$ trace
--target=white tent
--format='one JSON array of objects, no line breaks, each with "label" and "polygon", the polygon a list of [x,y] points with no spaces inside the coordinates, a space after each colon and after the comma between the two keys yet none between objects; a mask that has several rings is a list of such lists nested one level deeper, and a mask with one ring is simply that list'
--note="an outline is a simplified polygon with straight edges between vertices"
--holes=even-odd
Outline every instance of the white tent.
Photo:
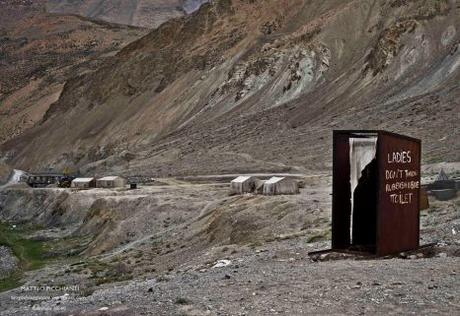
[{"label": "white tent", "polygon": [[108,188],[125,187],[126,183],[127,183],[126,179],[120,176],[107,176],[102,178],[101,178],[96,181],[96,186],[99,188]]},{"label": "white tent", "polygon": [[95,187],[95,178],[75,178],[71,183],[71,187],[73,188],[77,188],[82,189],[91,188]]},{"label": "white tent", "polygon": [[265,182],[263,189],[263,195],[274,195],[293,194],[297,194],[300,192],[296,181],[290,178],[284,177],[273,177]]},{"label": "white tent", "polygon": [[231,181],[230,187],[232,195],[233,194],[242,194],[247,193],[254,192],[255,188],[255,184],[257,180],[257,178],[250,176],[240,176]]},{"label": "white tent", "polygon": [[442,168],[438,175],[436,181],[444,181],[449,180],[449,178],[443,169]]}]

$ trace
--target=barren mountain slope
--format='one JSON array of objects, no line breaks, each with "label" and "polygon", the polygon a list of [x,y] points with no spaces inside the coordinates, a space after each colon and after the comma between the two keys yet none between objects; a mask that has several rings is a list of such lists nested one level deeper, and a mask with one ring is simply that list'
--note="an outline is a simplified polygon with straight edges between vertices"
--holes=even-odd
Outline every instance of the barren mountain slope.
[{"label": "barren mountain slope", "polygon": [[45,13],[43,3],[38,2],[24,3],[13,1],[3,1],[0,16],[0,97],[0,142],[4,141],[18,135],[29,128],[42,119],[51,104],[58,99],[66,80],[80,73],[91,71],[109,54],[113,54],[129,42],[141,36],[145,31],[141,29],[91,21],[77,16],[58,16]]},{"label": "barren mountain slope", "polygon": [[418,137],[424,141],[424,162],[459,161],[459,110],[460,90],[459,7],[455,1],[442,0],[396,1],[371,0],[347,1],[256,1],[220,0],[204,6],[193,15],[168,22],[141,39],[129,45],[95,72],[68,81],[59,99],[48,111],[42,124],[24,135],[1,146],[3,154],[11,165],[26,168],[77,166],[85,172],[101,173],[107,170],[161,174],[211,173],[236,171],[299,170],[328,167],[330,160],[329,154],[331,129],[362,128],[386,129]]},{"label": "barren mountain slope", "polygon": [[110,22],[151,28],[155,28],[169,19],[182,16],[186,13],[194,12],[205,1],[195,0],[80,0],[74,1],[64,0],[47,0],[47,11],[55,13],[78,14],[84,16]]},{"label": "barren mountain slope", "polygon": [[17,23],[20,18],[26,18],[31,16],[35,14],[44,12],[44,2],[47,0],[0,0],[0,28],[8,28],[13,26]]}]

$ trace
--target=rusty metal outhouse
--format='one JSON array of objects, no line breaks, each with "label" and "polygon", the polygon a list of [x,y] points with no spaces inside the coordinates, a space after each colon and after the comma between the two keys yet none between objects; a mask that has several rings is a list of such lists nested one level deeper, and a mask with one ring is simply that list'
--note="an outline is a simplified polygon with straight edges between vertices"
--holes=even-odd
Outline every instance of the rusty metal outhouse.
[{"label": "rusty metal outhouse", "polygon": [[346,131],[338,130],[333,132],[333,190],[332,213],[332,250],[356,250],[381,256],[419,248],[419,231],[421,140],[389,132],[377,130],[356,130]]}]

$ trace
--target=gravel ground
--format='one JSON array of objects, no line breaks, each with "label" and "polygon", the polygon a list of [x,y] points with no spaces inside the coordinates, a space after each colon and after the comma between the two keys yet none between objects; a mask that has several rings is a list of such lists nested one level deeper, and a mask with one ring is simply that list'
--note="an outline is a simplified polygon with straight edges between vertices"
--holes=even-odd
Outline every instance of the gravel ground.
[{"label": "gravel ground", "polygon": [[435,258],[368,260],[356,260],[350,259],[319,262],[312,261],[307,254],[311,247],[296,240],[287,240],[255,249],[250,249],[225,257],[229,261],[223,261],[223,267],[213,267],[216,262],[198,266],[185,264],[178,270],[155,279],[139,280],[104,287],[87,297],[77,295],[63,296],[37,304],[33,308],[26,303],[7,308],[1,315],[14,315],[50,313],[71,315],[250,315],[373,314],[401,314],[432,315],[436,314],[453,315],[460,313],[458,298],[460,293],[459,258],[442,255]]},{"label": "gravel ground", "polygon": [[[120,245],[101,255],[73,258],[82,262],[64,262],[26,273],[23,287],[0,294],[0,315],[305,315],[376,314],[455,315],[460,313],[458,298],[460,294],[460,198],[445,202],[436,201],[430,198],[430,208],[421,213],[421,245],[436,244],[413,252],[382,259],[333,254],[311,257],[308,252],[329,248],[329,213],[330,207],[329,178],[325,178],[315,184],[308,183],[300,195],[265,198],[251,195],[228,197],[225,188],[218,186],[172,184],[164,187],[142,189],[147,197],[133,199],[130,192],[107,192],[91,191],[70,194],[73,200],[94,195],[95,201],[106,199],[130,211],[144,199],[148,202],[158,199],[148,212],[130,212],[130,219],[142,219],[152,225],[159,221],[164,224],[155,226],[155,233]],[[136,227],[116,217],[117,223],[100,238],[111,239],[117,226]],[[154,205],[168,204],[170,220],[152,216],[162,213]],[[172,218],[190,208],[190,213],[178,222]],[[177,204],[179,196],[190,203]],[[212,202],[199,204],[197,199],[206,199]],[[48,191],[36,191],[43,195]],[[174,214],[171,204],[177,208]],[[74,206],[69,212],[77,212]],[[48,193],[51,199],[54,191]],[[126,275],[130,278],[117,278]]]},{"label": "gravel ground", "polygon": [[10,248],[5,246],[0,246],[0,279],[2,279],[6,278],[17,269],[18,260],[17,259]]}]

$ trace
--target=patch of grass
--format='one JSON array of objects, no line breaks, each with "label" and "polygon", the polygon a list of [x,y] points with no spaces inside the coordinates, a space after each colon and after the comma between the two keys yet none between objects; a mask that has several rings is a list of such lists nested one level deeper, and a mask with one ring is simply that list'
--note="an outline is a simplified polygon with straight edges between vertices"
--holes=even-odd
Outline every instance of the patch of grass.
[{"label": "patch of grass", "polygon": [[33,270],[42,267],[48,259],[45,255],[47,249],[44,241],[40,241],[23,238],[27,231],[19,228],[11,228],[4,224],[0,224],[0,244],[11,248],[16,257],[19,259],[21,267],[26,270]]},{"label": "patch of grass", "polygon": [[21,281],[22,275],[22,273],[17,272],[4,279],[0,280],[0,293],[8,290],[13,289],[22,285]]},{"label": "patch of grass", "polygon": [[58,239],[52,240],[51,242],[47,242],[45,245],[50,256],[59,257],[78,257],[87,247],[90,242],[93,238],[93,236],[76,236],[72,237],[66,237]]},{"label": "patch of grass", "polygon": [[133,278],[132,272],[127,265],[123,263],[111,264],[98,260],[90,260],[87,267],[91,273],[90,278],[94,280],[95,285],[99,286],[103,284],[119,282],[123,281],[132,280]]},{"label": "patch of grass", "polygon": [[88,268],[91,272],[93,276],[95,276],[106,271],[110,268],[110,265],[109,264],[99,260],[95,259],[87,262],[86,268]]},{"label": "patch of grass", "polygon": [[329,230],[327,230],[322,232],[321,232],[311,236],[307,239],[307,243],[311,243],[320,241],[327,240],[331,238],[331,234]]},{"label": "patch of grass", "polygon": [[323,240],[324,238],[324,236],[322,235],[314,235],[312,236],[307,239],[307,243],[311,243]]},{"label": "patch of grass", "polygon": [[20,282],[22,277],[22,272],[38,269],[44,266],[46,262],[50,260],[50,258],[46,256],[46,246],[44,241],[31,240],[24,237],[29,231],[30,234],[30,228],[12,228],[8,225],[0,222],[0,245],[5,246],[10,248],[19,261],[18,267],[18,271],[9,277],[0,281],[0,292],[5,291],[20,286]]},{"label": "patch of grass", "polygon": [[113,275],[109,274],[109,275],[98,278],[96,280],[95,284],[98,286],[103,284],[107,284],[125,281],[132,280],[133,278],[134,277],[130,274]]}]

